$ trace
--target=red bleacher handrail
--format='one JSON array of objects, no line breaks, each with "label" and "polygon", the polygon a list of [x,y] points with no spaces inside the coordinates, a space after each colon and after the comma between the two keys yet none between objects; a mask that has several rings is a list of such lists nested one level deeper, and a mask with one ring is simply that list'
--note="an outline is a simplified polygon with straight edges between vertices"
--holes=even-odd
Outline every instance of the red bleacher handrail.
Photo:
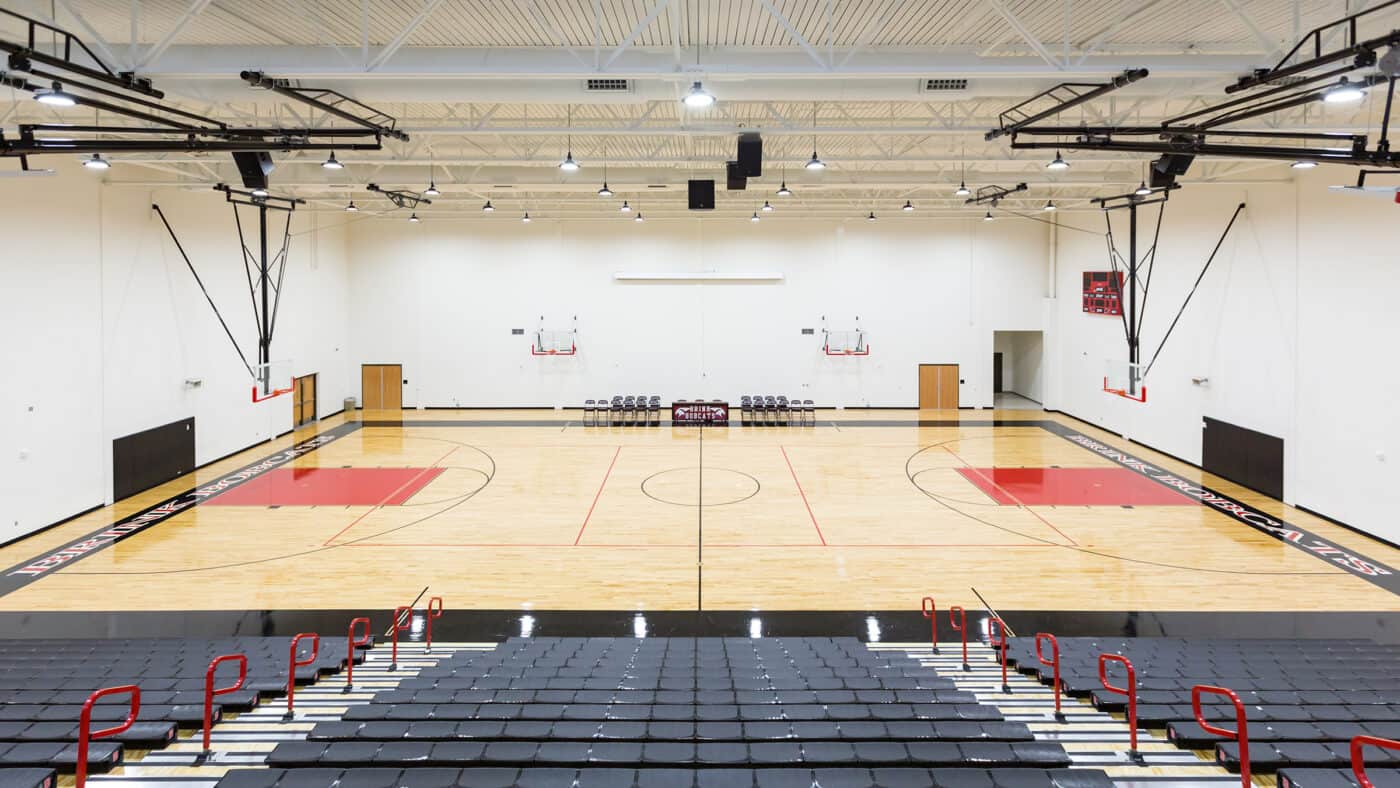
[{"label": "red bleacher handrail", "polygon": [[[1135,671],[1130,660],[1120,655],[1112,654],[1100,654],[1098,662],[1098,671],[1100,680],[1104,689],[1110,692],[1127,696],[1127,717],[1130,730],[1130,745],[1129,756],[1136,760],[1141,760],[1137,745],[1137,725],[1136,688]],[[1123,688],[1115,687],[1109,683],[1106,672],[1106,667],[1108,662],[1118,662],[1123,664],[1126,670],[1127,678],[1127,687]]]},{"label": "red bleacher handrail", "polygon": [[[140,710],[140,688],[134,684],[100,689],[91,694],[83,704],[80,715],[79,736],[75,776],[77,788],[84,788],[87,774],[89,744],[91,740],[113,736],[127,730],[135,722]],[[91,718],[93,705],[102,697],[123,693],[130,693],[130,703],[128,713],[123,722],[113,727],[93,732],[91,728]]]},{"label": "red bleacher handrail", "polygon": [[[203,753],[207,755],[210,751],[213,700],[215,696],[230,693],[241,689],[246,681],[247,673],[247,657],[242,654],[230,654],[216,657],[210,662],[206,671],[203,725]],[[214,683],[215,673],[219,664],[229,661],[238,661],[239,675],[235,684],[231,686],[222,688],[215,688]]]},{"label": "red bleacher handrail", "polygon": [[391,663],[387,670],[393,671],[397,669],[397,652],[399,632],[409,630],[411,626],[412,614],[412,606],[400,606],[395,608],[391,624],[392,638]]},{"label": "red bleacher handrail", "polygon": [[[287,694],[287,711],[283,718],[289,720],[294,717],[294,696],[296,677],[295,671],[297,667],[309,665],[315,661],[319,652],[319,635],[315,633],[299,633],[292,639],[289,650],[289,670]],[[298,661],[297,656],[298,645],[304,638],[310,638],[312,644],[311,653],[305,662]]]},{"label": "red bleacher handrail", "polygon": [[966,671],[970,671],[972,666],[968,663],[967,648],[967,637],[966,614],[965,609],[959,606],[953,606],[949,608],[950,624],[952,629],[961,633],[961,637],[963,668]]},{"label": "red bleacher handrail", "polygon": [[[347,681],[345,692],[350,692],[353,687],[353,668],[355,661],[355,648],[362,645],[367,645],[371,642],[370,619],[366,617],[354,618],[350,623],[347,638],[347,661],[346,665]],[[363,624],[364,632],[362,636],[356,637],[356,628],[358,624]]]},{"label": "red bleacher handrail", "polygon": [[[1005,694],[1011,692],[1007,676],[1007,648],[1006,625],[999,617],[991,617],[988,622],[989,631],[988,638],[988,644],[994,648],[999,649],[1002,677],[1002,689]],[[995,632],[996,638],[992,637]]]},{"label": "red bleacher handrail", "polygon": [[[432,632],[433,620],[442,616],[444,608],[442,597],[431,597],[427,606],[426,623],[426,632],[425,651],[430,653],[432,644]],[[438,603],[436,609],[434,607],[434,602]]]},{"label": "red bleacher handrail", "polygon": [[[1035,651],[1037,659],[1042,665],[1053,667],[1053,680],[1055,711],[1056,720],[1064,721],[1065,717],[1061,708],[1060,653],[1057,640],[1053,634],[1047,633],[1036,633],[1035,638]],[[1052,649],[1052,657],[1049,661],[1043,656],[1042,647],[1043,641],[1048,641]]]},{"label": "red bleacher handrail", "polygon": [[[1250,788],[1250,762],[1249,755],[1246,711],[1241,701],[1235,692],[1226,688],[1208,685],[1194,685],[1191,694],[1193,714],[1198,725],[1207,733],[1232,739],[1239,743],[1240,769],[1242,788]],[[1234,732],[1210,724],[1204,717],[1200,700],[1203,693],[1221,695],[1229,698],[1235,709],[1237,727]]]},{"label": "red bleacher handrail", "polygon": [[1383,749],[1400,750],[1400,741],[1391,740],[1367,735],[1358,735],[1351,740],[1350,747],[1351,764],[1354,776],[1360,788],[1374,788],[1373,784],[1366,775],[1363,754],[1364,747],[1368,745],[1378,747]]},{"label": "red bleacher handrail", "polygon": [[931,622],[931,637],[932,653],[938,654],[936,603],[935,599],[930,596],[924,596],[921,601],[921,607],[922,615]]}]

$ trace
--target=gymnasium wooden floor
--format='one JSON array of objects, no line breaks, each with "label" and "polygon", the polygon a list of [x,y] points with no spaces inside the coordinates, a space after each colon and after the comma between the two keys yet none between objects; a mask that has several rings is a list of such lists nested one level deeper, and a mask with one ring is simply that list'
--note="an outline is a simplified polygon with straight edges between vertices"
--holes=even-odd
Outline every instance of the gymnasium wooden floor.
[{"label": "gymnasium wooden floor", "polygon": [[[374,411],[328,419],[0,550],[1,611],[270,610],[381,610],[412,602],[426,586],[453,609],[540,610],[915,610],[922,595],[980,610],[973,588],[997,609],[1099,611],[1397,611],[1399,551],[1066,417],[1037,411],[822,411],[814,428],[582,428],[577,411]],[[325,442],[201,500],[117,542],[76,547],[77,558],[43,559],[112,525],[314,439]],[[1276,520],[1275,534],[1258,526]]]}]

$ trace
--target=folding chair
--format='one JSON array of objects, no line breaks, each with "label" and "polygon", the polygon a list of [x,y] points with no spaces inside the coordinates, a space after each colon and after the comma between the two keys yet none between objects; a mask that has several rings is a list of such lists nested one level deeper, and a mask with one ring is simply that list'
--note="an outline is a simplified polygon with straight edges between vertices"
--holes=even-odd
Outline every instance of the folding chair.
[{"label": "folding chair", "polygon": [[648,404],[649,426],[660,426],[660,399],[659,395],[651,395]]},{"label": "folding chair", "polygon": [[785,396],[780,395],[776,397],[777,405],[778,423],[783,426],[788,426],[791,422],[791,413],[789,403]]},{"label": "folding chair", "polygon": [[740,421],[741,426],[747,426],[751,423],[753,406],[751,398],[748,394],[741,396],[740,407],[741,414]]},{"label": "folding chair", "polygon": [[593,426],[595,422],[597,410],[595,400],[591,399],[586,399],[583,408],[583,422],[584,426]]},{"label": "folding chair", "polygon": [[809,399],[805,399],[802,404],[805,418],[804,417],[805,422],[809,425],[815,426],[815,407],[813,401]]}]

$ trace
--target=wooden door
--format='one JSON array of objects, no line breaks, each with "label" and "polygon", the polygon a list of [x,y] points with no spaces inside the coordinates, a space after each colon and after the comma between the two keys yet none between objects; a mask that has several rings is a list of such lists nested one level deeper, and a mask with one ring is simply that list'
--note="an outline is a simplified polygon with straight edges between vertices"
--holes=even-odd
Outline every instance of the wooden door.
[{"label": "wooden door", "polygon": [[919,408],[924,409],[955,409],[959,407],[959,370],[957,364],[920,364],[919,369]]},{"label": "wooden door", "polygon": [[317,387],[316,373],[295,378],[293,396],[293,411],[294,427],[298,427],[316,420],[317,416]]},{"label": "wooden door", "polygon": [[402,366],[398,364],[362,364],[362,392],[361,401],[363,409],[402,409]]}]

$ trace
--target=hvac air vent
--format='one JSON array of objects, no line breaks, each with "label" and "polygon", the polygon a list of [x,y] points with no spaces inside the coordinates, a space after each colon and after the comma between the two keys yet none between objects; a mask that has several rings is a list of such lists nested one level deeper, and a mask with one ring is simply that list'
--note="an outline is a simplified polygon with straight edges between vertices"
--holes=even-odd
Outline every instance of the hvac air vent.
[{"label": "hvac air vent", "polygon": [[616,78],[590,78],[586,80],[585,90],[589,92],[629,92],[631,89],[631,84],[629,80]]},{"label": "hvac air vent", "polygon": [[958,91],[966,90],[968,86],[968,80],[963,78],[931,78],[925,80],[923,87],[923,92],[935,92]]}]

